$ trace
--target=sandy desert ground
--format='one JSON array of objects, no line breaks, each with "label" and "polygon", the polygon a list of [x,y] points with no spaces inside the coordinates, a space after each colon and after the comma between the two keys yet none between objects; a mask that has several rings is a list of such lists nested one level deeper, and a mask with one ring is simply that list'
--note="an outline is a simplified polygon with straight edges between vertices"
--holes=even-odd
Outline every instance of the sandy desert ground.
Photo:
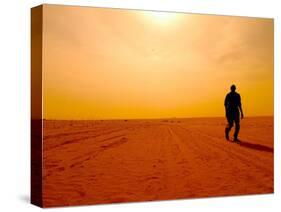
[{"label": "sandy desert ground", "polygon": [[43,207],[90,204],[175,199],[250,194],[273,193],[273,117],[257,117],[242,119],[240,136],[241,144],[225,141],[224,136],[225,118],[166,119],[152,120],[72,121],[44,121],[43,166]]}]

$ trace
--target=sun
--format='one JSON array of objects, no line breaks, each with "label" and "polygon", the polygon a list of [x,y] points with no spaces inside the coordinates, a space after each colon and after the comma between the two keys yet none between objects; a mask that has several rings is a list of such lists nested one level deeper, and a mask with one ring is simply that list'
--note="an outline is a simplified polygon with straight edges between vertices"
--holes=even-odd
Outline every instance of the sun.
[{"label": "sun", "polygon": [[150,20],[155,23],[163,25],[169,24],[173,22],[178,18],[178,14],[176,13],[167,12],[163,12],[149,11],[151,12],[147,12],[147,15]]}]

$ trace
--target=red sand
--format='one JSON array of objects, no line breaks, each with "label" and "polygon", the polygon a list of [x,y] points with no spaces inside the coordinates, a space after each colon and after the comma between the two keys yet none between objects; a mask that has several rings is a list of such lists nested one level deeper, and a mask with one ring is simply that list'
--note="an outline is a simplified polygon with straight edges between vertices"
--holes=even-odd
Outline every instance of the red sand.
[{"label": "red sand", "polygon": [[225,118],[210,118],[151,120],[85,121],[44,121],[43,203],[43,207],[89,204],[157,200],[250,194],[273,193],[273,117],[263,117],[261,118],[247,118],[241,121],[241,130],[240,134],[241,144],[227,142],[224,137]]}]

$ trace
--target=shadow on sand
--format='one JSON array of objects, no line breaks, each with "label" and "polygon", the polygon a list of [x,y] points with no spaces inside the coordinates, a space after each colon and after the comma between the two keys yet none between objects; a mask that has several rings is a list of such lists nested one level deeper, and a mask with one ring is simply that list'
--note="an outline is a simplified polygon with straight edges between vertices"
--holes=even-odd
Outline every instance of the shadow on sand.
[{"label": "shadow on sand", "polygon": [[240,144],[240,146],[256,150],[262,151],[269,152],[273,153],[274,151],[274,149],[270,147],[258,144],[249,143],[245,141],[241,141]]}]

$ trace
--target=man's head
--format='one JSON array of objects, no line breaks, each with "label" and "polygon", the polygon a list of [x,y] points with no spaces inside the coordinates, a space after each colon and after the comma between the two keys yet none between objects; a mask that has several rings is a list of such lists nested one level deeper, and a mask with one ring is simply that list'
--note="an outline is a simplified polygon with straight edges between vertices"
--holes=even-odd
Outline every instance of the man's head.
[{"label": "man's head", "polygon": [[230,89],[231,89],[232,92],[235,92],[236,88],[235,84],[234,86],[233,84]]}]

